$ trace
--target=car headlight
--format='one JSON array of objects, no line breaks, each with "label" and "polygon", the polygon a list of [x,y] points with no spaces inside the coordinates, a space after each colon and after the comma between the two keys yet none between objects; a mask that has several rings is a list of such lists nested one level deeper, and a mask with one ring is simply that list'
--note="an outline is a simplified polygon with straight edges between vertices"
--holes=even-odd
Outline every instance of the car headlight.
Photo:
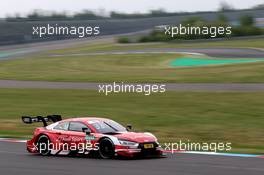
[{"label": "car headlight", "polygon": [[139,144],[137,142],[133,142],[125,140],[121,140],[119,139],[120,144],[123,146],[127,146],[131,147],[129,146],[137,147]]}]

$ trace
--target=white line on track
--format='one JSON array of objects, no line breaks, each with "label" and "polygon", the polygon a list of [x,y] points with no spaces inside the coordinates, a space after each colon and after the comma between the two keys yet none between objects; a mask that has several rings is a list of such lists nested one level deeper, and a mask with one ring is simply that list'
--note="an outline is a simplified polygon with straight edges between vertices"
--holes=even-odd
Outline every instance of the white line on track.
[{"label": "white line on track", "polygon": [[127,51],[129,52],[121,51],[123,52],[109,52],[99,53],[101,52],[95,53],[81,53],[77,54],[79,53],[73,54],[53,54],[48,56],[52,57],[56,57],[71,56],[87,56],[92,55],[90,56],[101,55],[116,55],[133,54],[182,54],[191,55],[204,56],[205,54],[193,52],[176,52],[170,51],[166,52],[152,51],[154,52],[149,51],[151,52],[145,51],[137,51],[131,52]]}]

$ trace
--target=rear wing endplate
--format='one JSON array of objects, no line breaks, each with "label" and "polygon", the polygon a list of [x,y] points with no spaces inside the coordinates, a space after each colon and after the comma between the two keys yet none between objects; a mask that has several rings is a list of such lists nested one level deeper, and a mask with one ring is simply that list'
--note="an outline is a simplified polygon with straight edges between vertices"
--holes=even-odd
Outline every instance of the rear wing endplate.
[{"label": "rear wing endplate", "polygon": [[45,128],[46,125],[47,127],[47,122],[52,122],[54,123],[62,120],[62,119],[61,115],[49,115],[45,117],[41,116],[34,116],[36,117],[28,116],[22,116],[22,121],[27,124],[30,124],[38,122],[42,122]]}]

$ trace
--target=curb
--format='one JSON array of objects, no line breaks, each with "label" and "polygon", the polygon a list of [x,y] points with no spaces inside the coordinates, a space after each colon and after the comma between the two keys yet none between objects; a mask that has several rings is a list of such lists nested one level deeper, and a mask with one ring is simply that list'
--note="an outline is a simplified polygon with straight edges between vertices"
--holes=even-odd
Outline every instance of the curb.
[{"label": "curb", "polygon": [[163,152],[167,153],[171,153],[172,154],[176,153],[183,154],[195,154],[204,155],[221,156],[236,157],[253,158],[264,158],[264,155],[258,154],[248,154],[232,153],[223,153],[213,152],[209,152],[193,151],[186,151],[170,150],[166,150]]},{"label": "curb", "polygon": [[7,142],[20,143],[25,143],[28,141],[26,140],[19,139],[7,138],[0,138],[0,142]]}]

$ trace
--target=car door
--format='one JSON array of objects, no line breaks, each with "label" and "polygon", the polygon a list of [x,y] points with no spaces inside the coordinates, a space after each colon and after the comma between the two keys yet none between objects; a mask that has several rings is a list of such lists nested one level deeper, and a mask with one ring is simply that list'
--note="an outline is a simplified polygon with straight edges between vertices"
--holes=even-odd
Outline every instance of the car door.
[{"label": "car door", "polygon": [[53,134],[55,137],[57,141],[64,142],[67,140],[68,134],[67,136],[68,132],[69,122],[61,122],[53,128]]},{"label": "car door", "polygon": [[61,122],[53,128],[53,135],[55,138],[54,144],[53,147],[55,150],[65,150],[63,149],[67,150],[64,145],[69,143],[69,135],[68,130],[69,126],[69,122],[65,121],[64,121],[62,122]]},{"label": "car door", "polygon": [[75,121],[71,121],[73,122],[70,122],[68,131],[69,133],[69,138],[71,142],[72,148],[76,147],[79,148],[84,146],[85,143],[86,145],[86,138],[85,140],[86,135],[84,131],[83,132],[83,128],[85,128],[91,131],[89,127],[83,123],[81,122]]}]

